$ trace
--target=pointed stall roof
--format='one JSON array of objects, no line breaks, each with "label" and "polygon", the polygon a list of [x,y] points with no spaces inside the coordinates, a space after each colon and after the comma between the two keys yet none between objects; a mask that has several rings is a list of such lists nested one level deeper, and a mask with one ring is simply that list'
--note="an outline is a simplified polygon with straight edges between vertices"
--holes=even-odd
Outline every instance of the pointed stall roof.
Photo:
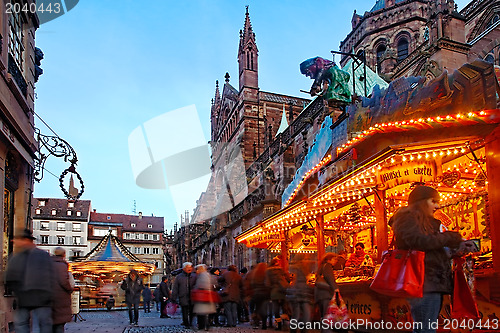
[{"label": "pointed stall roof", "polygon": [[143,274],[153,274],[156,265],[143,262],[128,250],[119,239],[110,232],[86,255],[86,256],[77,261],[70,263],[70,269],[73,274],[85,274],[89,273],[93,274],[102,275],[119,272],[128,273],[132,268]]}]

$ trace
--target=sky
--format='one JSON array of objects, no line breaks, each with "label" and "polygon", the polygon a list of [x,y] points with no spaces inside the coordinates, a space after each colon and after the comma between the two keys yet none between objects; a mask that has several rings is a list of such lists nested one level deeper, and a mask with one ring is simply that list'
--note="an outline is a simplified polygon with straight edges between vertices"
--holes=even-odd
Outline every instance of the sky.
[{"label": "sky", "polygon": [[[179,1],[81,0],[73,9],[61,16],[40,26],[36,33],[36,45],[45,53],[41,65],[44,72],[36,85],[35,111],[51,128],[35,117],[35,125],[44,135],[58,135],[73,147],[78,157],[77,170],[84,182],[84,193],[80,199],[91,200],[93,208],[102,213],[132,214],[137,213],[165,217],[165,229],[170,230],[184,210],[192,212],[209,176],[205,176],[172,191],[168,185],[159,189],[142,188],[136,184],[137,164],[141,151],[129,147],[130,138],[145,137],[147,144],[168,147],[195,146],[210,141],[210,109],[215,90],[215,79],[223,84],[226,71],[231,75],[230,83],[238,90],[238,56],[239,30],[243,28],[247,4],[259,54],[259,83],[261,90],[307,98],[300,90],[309,90],[312,80],[300,74],[299,63],[316,55],[331,59],[331,50],[339,50],[340,43],[351,30],[351,18],[355,9],[359,15],[371,9],[377,0],[360,0],[353,2],[334,0],[319,0],[312,2],[289,0],[274,1],[206,0]],[[65,198],[59,187],[59,176],[69,165],[59,158],[49,157],[43,180],[35,185],[34,197]],[[163,127],[166,140],[153,143],[147,135],[152,124],[160,138]],[[184,114],[172,111],[187,107],[191,111]],[[455,1],[461,10],[469,1]],[[189,124],[190,131],[179,127],[179,123]],[[158,184],[165,181],[164,173],[158,179]]]}]

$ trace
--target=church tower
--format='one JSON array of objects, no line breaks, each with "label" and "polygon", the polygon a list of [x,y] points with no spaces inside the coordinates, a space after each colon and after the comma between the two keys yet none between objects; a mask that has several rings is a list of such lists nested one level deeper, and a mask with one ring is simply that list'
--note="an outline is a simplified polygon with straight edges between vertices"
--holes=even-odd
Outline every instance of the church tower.
[{"label": "church tower", "polygon": [[255,39],[255,33],[253,32],[248,10],[248,5],[246,8],[245,21],[243,30],[240,30],[240,38],[238,54],[239,72],[239,90],[240,94],[243,93],[243,98],[248,98],[255,94],[258,89],[258,51]]}]

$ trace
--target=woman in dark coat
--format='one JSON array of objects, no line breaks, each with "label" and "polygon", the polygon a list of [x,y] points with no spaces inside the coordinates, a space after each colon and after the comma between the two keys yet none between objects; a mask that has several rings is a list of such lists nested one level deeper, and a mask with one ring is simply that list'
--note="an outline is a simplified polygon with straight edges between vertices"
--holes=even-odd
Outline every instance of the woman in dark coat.
[{"label": "woman in dark coat", "polygon": [[451,294],[452,288],[451,261],[444,247],[457,248],[462,240],[460,233],[451,231],[440,232],[441,222],[433,217],[433,212],[439,208],[439,193],[433,188],[426,186],[416,186],[409,195],[408,206],[400,209],[396,212],[389,223],[393,226],[396,247],[400,249],[411,249],[425,252],[424,265],[425,269],[424,286],[424,294],[422,298],[409,299],[413,320],[422,324],[422,329],[413,330],[416,332],[436,332],[432,328],[426,326],[436,322],[442,305],[442,294]]},{"label": "woman in dark coat", "polygon": [[131,270],[127,276],[122,283],[121,289],[125,290],[125,301],[127,305],[129,313],[130,324],[137,326],[138,324],[139,309],[139,305],[141,293],[144,288],[143,281],[139,276],[137,270]]},{"label": "woman in dark coat", "polygon": [[285,314],[285,307],[286,291],[289,286],[290,279],[287,273],[284,272],[280,265],[280,261],[278,258],[274,258],[271,262],[270,267],[267,268],[266,273],[266,284],[270,289],[270,297],[272,304],[274,317],[277,324],[277,329],[281,330],[282,326],[281,317],[281,313]]},{"label": "woman in dark coat", "polygon": [[67,262],[65,260],[65,251],[62,247],[57,247],[54,252],[54,256],[52,256],[53,261],[54,281],[54,297],[52,309],[53,333],[60,333],[64,332],[65,323],[71,321],[72,317],[71,304],[71,294],[73,290],[70,281]]},{"label": "woman in dark coat", "polygon": [[270,289],[266,286],[265,281],[266,276],[267,264],[262,262],[258,264],[254,269],[250,271],[249,276],[250,287],[252,290],[252,301],[255,305],[255,312],[258,318],[255,318],[254,327],[258,325],[259,318],[260,319],[263,331],[267,329],[268,305],[270,298]]},{"label": "woman in dark coat", "polygon": [[333,297],[335,292],[339,292],[339,289],[335,279],[333,267],[336,263],[338,259],[338,255],[334,253],[326,253],[320,262],[318,271],[316,275],[316,283],[314,293],[315,302],[319,305],[320,312],[323,319],[326,314],[330,301]]}]

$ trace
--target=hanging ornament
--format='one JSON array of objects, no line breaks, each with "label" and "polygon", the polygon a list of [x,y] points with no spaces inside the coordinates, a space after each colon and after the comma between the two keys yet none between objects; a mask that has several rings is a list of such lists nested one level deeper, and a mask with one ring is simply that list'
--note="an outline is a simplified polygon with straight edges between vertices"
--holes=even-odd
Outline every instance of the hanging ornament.
[{"label": "hanging ornament", "polygon": [[450,171],[443,173],[443,176],[442,183],[448,187],[452,187],[457,184],[461,177],[461,175],[459,171]]}]

